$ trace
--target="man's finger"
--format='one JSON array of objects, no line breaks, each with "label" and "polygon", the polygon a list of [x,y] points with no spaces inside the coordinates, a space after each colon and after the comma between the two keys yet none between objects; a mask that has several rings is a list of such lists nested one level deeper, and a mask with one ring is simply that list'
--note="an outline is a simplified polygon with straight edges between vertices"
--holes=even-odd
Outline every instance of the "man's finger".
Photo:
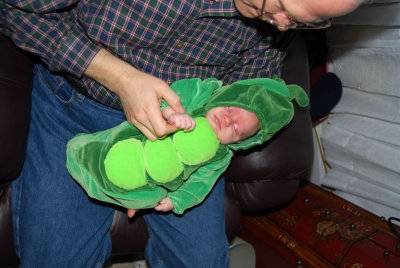
[{"label": "man's finger", "polygon": [[151,130],[148,128],[143,124],[137,121],[133,122],[130,122],[130,123],[138,128],[148,139],[153,141],[157,139],[158,137],[155,136],[153,132],[153,130]]},{"label": "man's finger", "polygon": [[180,129],[175,126],[176,125],[171,124],[167,124],[166,127],[166,135],[171,134],[169,133],[173,133],[179,130]]},{"label": "man's finger", "polygon": [[156,108],[153,113],[149,114],[149,123],[154,131],[154,135],[158,138],[164,137],[166,135],[174,131],[170,131],[171,127],[176,131],[177,130],[173,125],[168,123],[162,116],[160,108]]},{"label": "man's finger", "polygon": [[170,88],[168,86],[168,90],[164,90],[163,93],[162,97],[175,112],[184,113],[185,113],[185,110],[183,106],[182,105],[180,97],[178,96],[176,92],[175,92]]},{"label": "man's finger", "polygon": [[134,217],[134,216],[136,212],[136,210],[134,209],[128,209],[127,212],[127,216],[130,218]]}]

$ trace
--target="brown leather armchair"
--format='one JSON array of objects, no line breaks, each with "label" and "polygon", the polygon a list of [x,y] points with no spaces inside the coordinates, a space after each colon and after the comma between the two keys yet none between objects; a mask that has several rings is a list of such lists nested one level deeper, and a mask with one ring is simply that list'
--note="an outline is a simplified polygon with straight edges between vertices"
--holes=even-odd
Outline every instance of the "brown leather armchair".
[{"label": "brown leather armchair", "polygon": [[[229,239],[233,239],[240,232],[240,217],[242,209],[254,211],[269,209],[289,202],[294,196],[301,181],[307,178],[310,174],[313,160],[312,130],[309,110],[295,106],[295,116],[291,123],[264,145],[253,148],[249,151],[241,152],[235,157],[226,173],[226,190],[225,199],[227,234]],[[0,37],[0,118],[2,150],[9,148],[12,152],[1,151],[0,204],[0,267],[12,267],[18,265],[18,259],[14,251],[12,236],[12,230],[10,204],[10,180],[17,176],[22,164],[29,120],[30,92],[32,73],[32,61],[29,57],[18,50],[5,37]],[[143,250],[147,239],[147,229],[143,218],[139,215],[129,220],[124,211],[116,213],[111,229],[113,247],[112,256],[132,255]],[[284,63],[282,76],[287,83],[296,83],[309,90],[309,78],[308,65],[305,45],[300,38],[296,37],[289,47],[289,51]],[[14,156],[7,162],[4,156]],[[10,110],[3,110],[3,106],[8,106]]]}]

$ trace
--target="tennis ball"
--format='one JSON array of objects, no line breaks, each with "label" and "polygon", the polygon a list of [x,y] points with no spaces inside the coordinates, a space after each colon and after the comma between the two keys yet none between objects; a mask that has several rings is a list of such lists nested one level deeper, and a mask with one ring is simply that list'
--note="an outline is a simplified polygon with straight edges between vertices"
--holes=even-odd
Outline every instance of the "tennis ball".
[{"label": "tennis ball", "polygon": [[184,167],[180,160],[178,156],[175,148],[170,137],[165,138],[154,141],[147,140],[144,147],[145,157],[144,155],[145,166],[148,173],[154,180],[158,182],[165,183],[171,181],[180,175],[184,169]]},{"label": "tennis ball", "polygon": [[117,186],[127,190],[130,190],[138,188],[147,184],[146,174],[144,166],[143,151],[142,143],[139,140],[132,138],[120,141],[114,144],[108,152],[105,158],[104,162],[106,174],[110,181]]},{"label": "tennis ball", "polygon": [[196,126],[192,131],[188,132],[180,131],[176,132],[173,136],[173,141],[177,150],[179,155],[182,162],[188,165],[196,165],[204,162],[212,158],[216,153],[218,149],[219,145],[219,141],[216,135],[211,126],[205,117],[195,117]]}]

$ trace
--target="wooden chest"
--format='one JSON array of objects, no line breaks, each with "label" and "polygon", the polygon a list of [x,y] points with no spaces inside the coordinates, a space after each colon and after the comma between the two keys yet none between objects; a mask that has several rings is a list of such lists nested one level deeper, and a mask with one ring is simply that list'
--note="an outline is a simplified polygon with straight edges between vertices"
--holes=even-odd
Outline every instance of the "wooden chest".
[{"label": "wooden chest", "polygon": [[267,267],[268,260],[263,260],[263,253],[259,245],[263,243],[271,247],[293,267],[327,267],[368,268],[387,267],[400,268],[400,242],[391,232],[386,220],[379,217],[325,190],[310,183],[306,183],[299,191],[295,199],[287,206],[275,212],[260,216],[242,216],[242,228],[241,237],[253,245],[256,251],[257,268],[263,268]]}]

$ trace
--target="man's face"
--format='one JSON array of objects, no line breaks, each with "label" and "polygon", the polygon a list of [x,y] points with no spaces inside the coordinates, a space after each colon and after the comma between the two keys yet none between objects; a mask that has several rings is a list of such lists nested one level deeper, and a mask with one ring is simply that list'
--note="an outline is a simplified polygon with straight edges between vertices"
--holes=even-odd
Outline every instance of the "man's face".
[{"label": "man's face", "polygon": [[241,108],[235,107],[218,107],[211,109],[207,112],[206,117],[211,126],[216,134],[219,140],[223,144],[229,144],[238,142],[251,136],[255,134],[260,128],[259,123],[257,116],[253,113]]},{"label": "man's face", "polygon": [[[266,0],[264,12],[271,13],[278,21],[289,17],[297,21],[304,23],[320,22],[331,18],[349,13],[359,6],[362,1],[360,0]],[[244,16],[250,18],[255,18],[260,17],[263,0],[234,0],[237,10]],[[286,29],[278,27],[281,31]]]}]

